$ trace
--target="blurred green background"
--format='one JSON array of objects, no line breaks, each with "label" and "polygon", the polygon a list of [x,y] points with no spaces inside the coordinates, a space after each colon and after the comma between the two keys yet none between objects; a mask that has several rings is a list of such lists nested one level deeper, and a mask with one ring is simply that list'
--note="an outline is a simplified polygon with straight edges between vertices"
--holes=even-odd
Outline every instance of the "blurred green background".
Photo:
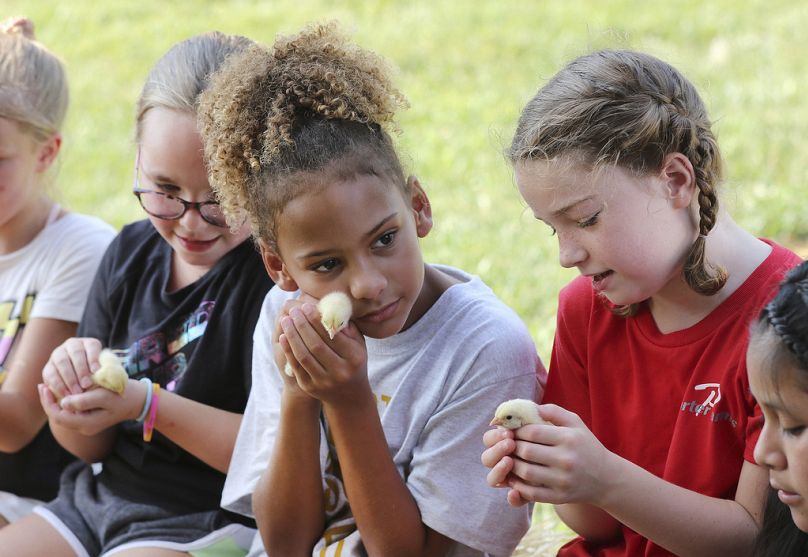
[{"label": "blurred green background", "polygon": [[428,260],[455,265],[478,274],[526,321],[546,362],[549,358],[558,289],[576,273],[557,266],[557,244],[547,228],[535,221],[520,199],[501,151],[509,142],[521,106],[568,59],[598,47],[628,47],[648,51],[674,64],[696,84],[707,102],[728,165],[722,200],[739,222],[757,235],[769,236],[808,255],[807,181],[808,117],[808,63],[804,35],[808,22],[808,4],[791,0],[737,1],[469,1],[432,0],[331,2],[326,0],[222,1],[140,0],[136,2],[81,0],[2,0],[2,15],[27,14],[36,22],[38,38],[66,61],[71,84],[72,99],[56,183],[66,204],[74,210],[96,214],[118,227],[143,215],[130,191],[134,153],[132,116],[138,91],[150,66],[176,41],[212,28],[270,43],[277,33],[291,33],[313,20],[338,19],[361,45],[374,49],[398,66],[398,84],[412,104],[400,117],[400,146],[408,170],[418,175],[429,192],[437,224],[423,245]]},{"label": "blurred green background", "polygon": [[313,20],[338,19],[361,45],[377,51],[398,66],[398,84],[412,104],[400,117],[400,143],[406,166],[420,177],[430,194],[437,225],[423,245],[429,261],[452,264],[481,275],[527,323],[545,360],[549,358],[558,289],[576,273],[557,266],[557,247],[547,228],[535,221],[520,199],[501,151],[509,142],[521,106],[568,59],[598,47],[629,47],[645,50],[672,62],[696,83],[708,103],[727,163],[723,200],[737,219],[755,234],[769,236],[798,249],[808,240],[807,201],[803,201],[808,169],[802,163],[808,137],[808,102],[802,98],[808,84],[808,64],[803,33],[808,21],[808,4],[793,1],[713,2],[454,1],[434,0],[329,2],[325,0],[225,1],[187,1],[3,0],[3,15],[27,14],[36,22],[38,38],[67,62],[72,96],[57,183],[65,202],[74,210],[97,214],[118,227],[142,216],[130,189],[134,153],[132,119],[138,91],[151,65],[176,41],[213,28],[270,43],[277,33],[291,33]]}]

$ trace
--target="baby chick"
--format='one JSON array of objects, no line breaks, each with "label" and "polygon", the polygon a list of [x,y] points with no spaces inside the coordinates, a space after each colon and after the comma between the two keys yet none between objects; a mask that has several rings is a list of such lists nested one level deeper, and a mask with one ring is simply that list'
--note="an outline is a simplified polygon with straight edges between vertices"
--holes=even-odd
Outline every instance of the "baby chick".
[{"label": "baby chick", "polygon": [[351,302],[347,295],[340,291],[336,291],[326,295],[318,302],[317,307],[321,315],[321,322],[328,333],[330,338],[333,339],[337,333],[347,326],[352,314],[352,307]]},{"label": "baby chick", "polygon": [[[351,302],[347,295],[339,291],[335,291],[324,296],[317,304],[317,308],[321,316],[321,323],[328,333],[331,340],[333,340],[337,333],[347,326],[352,313],[352,307]],[[293,371],[288,361],[283,369],[287,376],[293,376]]]},{"label": "baby chick", "polygon": [[510,429],[516,429],[528,424],[548,423],[540,417],[538,413],[538,404],[530,400],[522,399],[513,399],[504,402],[499,405],[495,412],[495,416],[492,420],[489,425],[501,426]]},{"label": "baby chick", "polygon": [[129,378],[117,355],[111,349],[103,349],[99,355],[98,359],[101,367],[91,375],[91,379],[97,385],[122,395]]}]

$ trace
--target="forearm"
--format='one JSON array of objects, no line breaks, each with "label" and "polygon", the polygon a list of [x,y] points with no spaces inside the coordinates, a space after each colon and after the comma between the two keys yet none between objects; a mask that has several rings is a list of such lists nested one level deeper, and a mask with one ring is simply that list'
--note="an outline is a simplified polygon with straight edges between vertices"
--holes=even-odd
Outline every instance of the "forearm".
[{"label": "forearm", "polygon": [[606,542],[619,536],[621,531],[621,525],[616,519],[600,508],[585,504],[555,505],[555,510],[560,519],[571,529],[583,538],[595,542]]},{"label": "forearm", "polygon": [[313,547],[322,534],[325,526],[323,489],[319,453],[320,440],[319,403],[311,401],[298,404],[284,396],[281,406],[281,419],[271,458],[253,493],[253,509],[259,530],[268,555],[310,556]]},{"label": "forearm", "polygon": [[423,524],[417,504],[393,463],[380,421],[372,393],[368,391],[367,397],[358,403],[346,404],[339,407],[324,405],[325,411],[336,447],[348,499],[365,547],[369,556],[414,556],[426,554],[430,535],[438,536]]},{"label": "forearm", "polygon": [[[745,506],[736,500],[727,500],[706,496],[664,481],[638,466],[615,455],[620,469],[600,506],[622,523],[661,546],[678,555],[699,556],[731,555],[735,557],[750,554],[754,539],[758,531],[758,524],[765,488],[765,473],[760,473],[754,465],[745,466],[739,484],[739,495],[744,492]],[[749,486],[742,490],[741,485]]]},{"label": "forearm", "polygon": [[31,442],[47,420],[38,400],[30,398],[19,393],[0,391],[0,424],[4,424],[0,430],[0,452],[11,453],[19,451]]},{"label": "forearm", "polygon": [[155,429],[182,448],[210,466],[223,473],[227,473],[241,420],[243,415],[215,408],[160,389],[155,425]]},{"label": "forearm", "polygon": [[104,460],[111,450],[116,436],[116,427],[109,428],[95,435],[89,436],[83,434],[73,429],[60,426],[53,421],[55,420],[49,420],[49,425],[54,437],[61,446],[81,460],[88,463],[99,462]]}]

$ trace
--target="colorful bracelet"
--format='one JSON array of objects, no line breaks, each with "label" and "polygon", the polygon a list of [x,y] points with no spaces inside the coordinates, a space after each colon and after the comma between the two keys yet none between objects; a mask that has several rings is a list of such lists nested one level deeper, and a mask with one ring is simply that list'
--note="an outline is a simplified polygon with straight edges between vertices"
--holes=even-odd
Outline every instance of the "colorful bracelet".
[{"label": "colorful bracelet", "polygon": [[151,403],[148,416],[143,426],[143,439],[146,443],[151,441],[158,408],[160,385],[157,383],[153,383],[153,391]]},{"label": "colorful bracelet", "polygon": [[146,417],[149,411],[152,401],[152,383],[151,379],[147,377],[144,377],[138,380],[147,385],[147,390],[143,408],[140,414],[135,420],[138,422],[142,422]]}]

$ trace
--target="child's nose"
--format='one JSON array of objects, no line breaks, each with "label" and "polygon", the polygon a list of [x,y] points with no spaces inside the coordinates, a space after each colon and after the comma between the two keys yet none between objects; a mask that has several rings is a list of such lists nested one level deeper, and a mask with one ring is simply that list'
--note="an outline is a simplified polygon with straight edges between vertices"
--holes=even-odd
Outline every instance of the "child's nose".
[{"label": "child's nose", "polygon": [[586,252],[577,241],[567,236],[563,236],[559,233],[558,237],[559,245],[559,261],[561,266],[565,268],[571,268],[576,266],[583,262],[586,258]]},{"label": "child's nose", "polygon": [[387,280],[384,274],[373,265],[362,265],[355,268],[351,278],[350,290],[351,296],[355,299],[376,299],[382,292],[387,284]]},{"label": "child's nose", "polygon": [[777,432],[771,430],[776,429],[764,423],[764,425],[754,449],[754,458],[758,465],[773,469],[784,469],[787,465],[785,457],[779,446],[779,439]]}]

